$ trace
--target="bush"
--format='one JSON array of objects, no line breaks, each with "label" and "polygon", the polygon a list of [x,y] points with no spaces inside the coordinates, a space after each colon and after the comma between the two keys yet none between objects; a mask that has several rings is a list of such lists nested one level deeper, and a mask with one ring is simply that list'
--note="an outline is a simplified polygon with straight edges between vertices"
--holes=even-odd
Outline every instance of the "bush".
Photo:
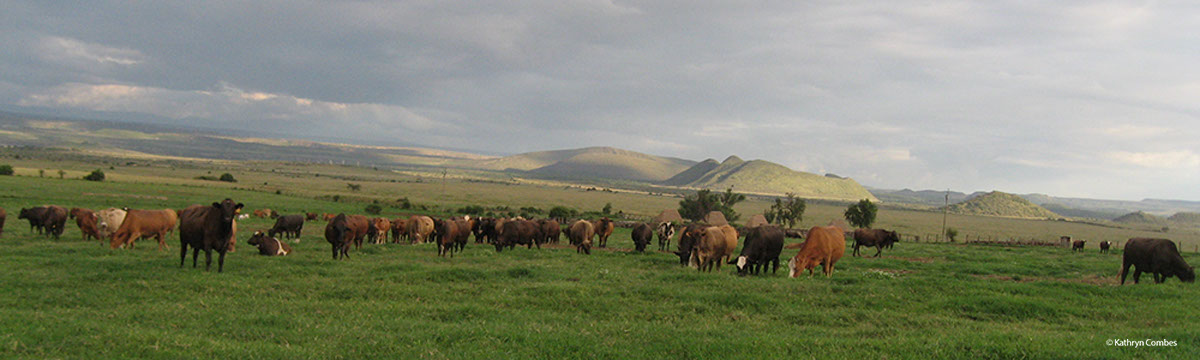
[{"label": "bush", "polygon": [[366,206],[365,210],[367,213],[376,215],[381,213],[382,209],[382,207],[378,205],[374,204],[371,204]]},{"label": "bush", "polygon": [[406,197],[403,198],[399,199],[398,198],[399,207],[402,209],[406,209],[404,210],[410,209],[414,206],[413,205],[410,200]]},{"label": "bush", "polygon": [[234,176],[229,173],[223,173],[218,179],[219,181],[230,182],[237,182],[237,181],[234,177]]},{"label": "bush", "polygon": [[7,164],[3,164],[5,165],[0,165],[0,175],[5,175],[10,176],[14,175],[14,170],[12,166]]},{"label": "bush", "polygon": [[954,228],[951,227],[946,229],[946,236],[949,240],[950,242],[954,242],[958,234],[958,231]]},{"label": "bush", "polygon": [[98,169],[97,169],[88,175],[84,177],[85,180],[92,181],[104,181],[105,179],[105,174],[102,170]]},{"label": "bush", "polygon": [[485,210],[482,206],[474,205],[471,205],[464,207],[457,210],[457,213],[467,215],[479,215],[483,214]]},{"label": "bush", "polygon": [[577,210],[561,206],[556,206],[549,210],[548,217],[556,219],[566,219],[573,218],[578,216],[578,212]]},{"label": "bush", "polygon": [[870,228],[871,224],[875,221],[878,209],[876,205],[870,202],[869,199],[864,199],[849,207],[844,214],[845,219],[853,226],[861,228]]},{"label": "bush", "polygon": [[195,177],[195,179],[199,180],[214,181],[218,181],[218,178],[213,176],[206,175],[203,175]]}]

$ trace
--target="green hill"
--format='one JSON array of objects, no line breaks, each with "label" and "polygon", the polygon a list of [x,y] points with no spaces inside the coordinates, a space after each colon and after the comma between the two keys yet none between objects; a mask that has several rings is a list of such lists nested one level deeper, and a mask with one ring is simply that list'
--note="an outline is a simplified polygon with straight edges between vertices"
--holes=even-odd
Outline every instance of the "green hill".
[{"label": "green hill", "polygon": [[520,170],[546,177],[567,178],[599,178],[655,182],[663,181],[695,164],[696,162],[682,159],[656,156],[625,150],[608,147],[591,147],[579,149],[533,152],[473,162],[468,166],[491,170]]},{"label": "green hill", "polygon": [[1138,211],[1123,215],[1114,219],[1113,222],[1121,224],[1134,225],[1148,224],[1149,225],[1159,225],[1167,223],[1166,219],[1141,211]]},{"label": "green hill", "polygon": [[731,156],[718,165],[710,159],[700,163],[668,180],[663,184],[693,188],[725,189],[731,187],[737,192],[770,195],[782,195],[789,192],[794,193],[801,197],[850,201],[864,199],[878,200],[853,179],[838,179],[814,174],[795,171],[781,165],[761,160],[745,161],[735,156]]},{"label": "green hill", "polygon": [[1009,217],[1022,218],[1059,218],[1059,215],[1018,196],[997,191],[993,191],[973,198],[964,202],[950,205],[948,211],[959,214]]}]

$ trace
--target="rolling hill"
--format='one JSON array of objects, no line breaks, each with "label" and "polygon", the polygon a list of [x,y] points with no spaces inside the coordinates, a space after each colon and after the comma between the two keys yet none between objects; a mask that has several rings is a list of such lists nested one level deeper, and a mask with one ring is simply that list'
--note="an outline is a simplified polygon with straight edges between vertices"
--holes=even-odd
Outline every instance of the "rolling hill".
[{"label": "rolling hill", "polygon": [[792,170],[781,165],[761,160],[745,161],[735,156],[731,156],[724,161],[718,164],[712,159],[699,163],[687,170],[663,182],[665,185],[693,188],[723,189],[732,187],[736,192],[770,195],[782,195],[789,192],[794,193],[801,197],[809,198],[854,201],[864,199],[877,200],[872,194],[852,179],[840,179]]},{"label": "rolling hill", "polygon": [[1119,224],[1132,225],[1162,225],[1167,223],[1167,220],[1161,217],[1157,216],[1141,211],[1138,211],[1123,215],[1114,219],[1112,221]]},{"label": "rolling hill", "polygon": [[611,147],[591,147],[579,149],[535,152],[478,161],[466,164],[466,166],[490,170],[504,171],[519,170],[541,177],[575,179],[597,178],[651,182],[663,181],[695,164],[694,161],[675,158],[655,156]]},{"label": "rolling hill", "polygon": [[993,191],[960,203],[949,205],[948,211],[959,214],[995,216],[1021,218],[1037,218],[1042,219],[1059,217],[1060,216],[1019,196],[997,191]]}]

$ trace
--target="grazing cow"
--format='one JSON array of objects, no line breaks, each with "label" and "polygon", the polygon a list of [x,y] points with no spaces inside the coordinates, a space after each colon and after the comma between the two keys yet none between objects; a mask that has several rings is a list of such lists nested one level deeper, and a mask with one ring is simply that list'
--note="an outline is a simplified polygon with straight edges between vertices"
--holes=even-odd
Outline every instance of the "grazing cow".
[{"label": "grazing cow", "polygon": [[30,225],[31,233],[36,231],[37,234],[42,234],[44,229],[44,220],[49,209],[47,206],[38,206],[40,207],[26,208],[22,208],[19,213],[18,219],[24,219],[28,221]]},{"label": "grazing cow", "polygon": [[356,249],[361,249],[361,246],[370,226],[370,222],[366,216],[362,215],[347,215],[347,227],[352,231],[353,237],[352,239]]},{"label": "grazing cow", "polygon": [[1134,266],[1133,280],[1135,284],[1139,282],[1141,273],[1147,272],[1152,273],[1155,283],[1161,283],[1171,276],[1177,276],[1181,281],[1189,283],[1194,282],[1195,278],[1194,268],[1186,263],[1180,254],[1175,243],[1170,240],[1164,239],[1133,238],[1128,240],[1124,248],[1122,268],[1120,272],[1121,284],[1122,286],[1125,282],[1129,267]]},{"label": "grazing cow", "polygon": [[[180,267],[183,267],[188,245],[193,248],[193,267],[197,267],[197,258],[200,250],[204,250],[206,257],[206,271],[210,271],[213,250],[218,251],[218,272],[223,272],[223,266],[224,258],[230,247],[230,241],[236,236],[235,223],[235,217],[245,205],[227,198],[220,202],[213,202],[211,206],[193,205],[181,211],[179,228],[181,244],[181,258]],[[129,223],[134,210],[130,210],[129,214],[123,227]]]},{"label": "grazing cow", "polygon": [[155,237],[159,245],[159,251],[169,247],[164,239],[168,232],[172,232],[178,220],[177,212],[171,209],[155,210],[146,210],[128,209],[119,229],[113,233],[109,246],[113,249],[127,246],[132,248],[135,241],[145,238]]},{"label": "grazing cow", "polygon": [[307,212],[305,215],[305,219],[306,221],[311,220],[317,220],[319,214],[311,212]]},{"label": "grazing cow", "polygon": [[543,239],[539,240],[542,243],[550,243],[557,244],[559,241],[561,233],[561,226],[558,221],[551,219],[542,219],[537,222],[540,228]]},{"label": "grazing cow", "polygon": [[78,227],[79,227],[84,241],[94,238],[95,239],[101,239],[97,225],[98,219],[98,215],[89,209],[79,208],[73,208],[69,210],[69,218],[74,218]]},{"label": "grazing cow", "polygon": [[505,246],[512,250],[517,245],[526,245],[530,250],[536,245],[540,250],[540,244],[538,241],[541,236],[541,231],[535,222],[527,220],[512,220],[504,223],[497,241],[494,245],[498,253]]},{"label": "grazing cow", "polygon": [[342,259],[348,259],[348,251],[354,239],[354,231],[348,226],[349,218],[344,214],[339,214],[329,221],[325,229],[325,237],[331,245],[333,258],[335,260]]},{"label": "grazing cow", "polygon": [[860,246],[864,246],[869,247],[873,246],[877,248],[877,252],[873,257],[879,257],[883,248],[891,244],[899,241],[899,235],[894,231],[889,231],[881,229],[856,229],[853,234],[855,241],[852,256],[859,256],[860,250]]},{"label": "grazing cow", "polygon": [[383,218],[374,218],[369,220],[370,224],[368,232],[368,237],[373,244],[382,244],[386,242],[388,232],[391,228],[391,224],[390,220]]},{"label": "grazing cow", "polygon": [[[723,231],[721,227],[711,226],[701,229],[697,243],[693,247],[692,256],[698,265],[698,271],[711,272],[714,266],[719,270],[721,262],[720,258],[733,251],[729,246],[728,235]],[[733,242],[736,246],[736,237]]]},{"label": "grazing cow", "polygon": [[408,219],[398,218],[391,221],[391,235],[392,243],[398,243],[403,240],[406,240],[408,236],[407,227]]},{"label": "grazing cow", "polygon": [[614,224],[612,220],[606,217],[604,217],[594,223],[596,234],[598,241],[597,245],[602,248],[606,248],[608,237],[614,232]]},{"label": "grazing cow", "polygon": [[1075,251],[1079,251],[1083,250],[1086,242],[1086,240],[1074,240],[1072,243],[1072,250]]},{"label": "grazing cow", "polygon": [[460,237],[462,229],[454,220],[435,220],[435,224],[437,237],[438,255],[443,257],[449,254],[452,259],[455,248],[455,241]]},{"label": "grazing cow", "polygon": [[2,208],[0,208],[0,236],[4,235],[3,234],[3,229],[6,218],[6,211]]},{"label": "grazing cow", "polygon": [[263,233],[262,231],[256,231],[247,242],[249,244],[257,247],[260,255],[269,256],[286,256],[292,252],[292,248],[287,244],[282,242],[276,238]]},{"label": "grazing cow", "polygon": [[98,220],[97,227],[102,241],[105,239],[109,239],[120,227],[124,220],[126,215],[126,211],[118,208],[107,208],[98,212]]},{"label": "grazing cow", "polygon": [[322,215],[322,219],[325,221],[330,221],[334,219],[338,214],[332,214],[326,213]]},{"label": "grazing cow", "polygon": [[427,216],[412,216],[408,221],[406,226],[409,233],[409,239],[412,244],[424,243],[429,240],[429,238],[435,229],[433,219]]},{"label": "grazing cow", "polygon": [[299,242],[305,220],[304,216],[300,215],[285,215],[277,218],[275,223],[271,229],[267,232],[267,236],[273,238],[282,233],[285,238],[294,238],[295,242]]},{"label": "grazing cow", "polygon": [[578,220],[569,227],[568,232],[568,240],[577,247],[577,253],[582,252],[590,255],[590,251],[592,244],[591,240],[594,235],[594,226],[591,222],[584,220]]},{"label": "grazing cow", "polygon": [[686,226],[681,233],[680,238],[677,244],[677,250],[675,253],[680,259],[680,266],[694,265],[693,248],[703,234],[704,230],[708,225],[700,223],[693,223]]},{"label": "grazing cow", "polygon": [[631,238],[635,246],[636,251],[640,252],[644,252],[646,247],[651,241],[654,235],[654,232],[649,224],[641,223],[631,231]]},{"label": "grazing cow", "polygon": [[783,247],[785,234],[779,227],[770,225],[761,225],[750,229],[746,234],[744,244],[741,252],[737,259],[728,263],[737,265],[738,274],[743,276],[747,274],[757,275],[760,271],[765,274],[767,263],[773,263],[772,274],[776,272],[779,266],[779,256]]},{"label": "grazing cow", "polygon": [[659,224],[656,232],[658,237],[659,251],[666,251],[669,247],[672,238],[675,234],[676,230],[675,224],[671,222],[664,222]]},{"label": "grazing cow", "polygon": [[807,234],[807,238],[800,249],[799,253],[789,261],[789,277],[795,278],[804,270],[808,270],[811,277],[815,267],[819,265],[823,267],[823,272],[827,277],[831,277],[836,262],[843,256],[845,248],[844,230],[836,226],[817,226],[810,229]]},{"label": "grazing cow", "polygon": [[1109,253],[1110,248],[1112,244],[1108,241],[1102,241],[1099,243],[1100,253]]}]

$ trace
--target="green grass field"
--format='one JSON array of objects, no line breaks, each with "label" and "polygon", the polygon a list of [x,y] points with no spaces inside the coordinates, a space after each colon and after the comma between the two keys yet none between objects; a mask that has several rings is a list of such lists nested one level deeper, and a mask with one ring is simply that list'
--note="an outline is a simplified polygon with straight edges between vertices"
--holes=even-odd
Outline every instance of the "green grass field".
[{"label": "green grass field", "polygon": [[[473,244],[452,259],[439,258],[433,245],[366,245],[344,261],[334,261],[321,234],[325,222],[309,222],[293,256],[271,258],[259,256],[243,243],[252,230],[269,227],[270,220],[253,218],[239,224],[239,250],[228,256],[224,273],[208,272],[179,265],[178,234],[169,238],[170,250],[161,252],[148,240],[131,250],[111,250],[95,242],[82,242],[73,222],[59,241],[33,235],[16,214],[19,208],[43,204],[90,207],[174,208],[231,197],[251,209],[272,208],[289,214],[300,211],[361,213],[365,202],[317,200],[335,194],[367,200],[406,197],[440,211],[467,204],[549,207],[561,203],[592,210],[607,202],[637,216],[676,204],[676,198],[632,193],[587,192],[555,185],[511,185],[453,180],[443,193],[440,183],[407,181],[412,175],[349,167],[262,163],[182,163],[175,166],[115,165],[105,183],[49,178],[59,168],[82,175],[98,164],[34,159],[10,161],[22,176],[0,176],[0,205],[10,213],[0,241],[0,358],[738,358],[1197,358],[1200,287],[1171,279],[1165,284],[1116,285],[1121,253],[1072,252],[1062,248],[989,246],[900,242],[882,258],[842,258],[833,277],[786,278],[786,268],[772,276],[738,278],[728,265],[711,274],[680,267],[674,254],[599,250],[587,257],[565,247],[497,252],[489,246]],[[1073,223],[951,216],[951,224],[967,234],[1026,237],[1072,232],[1119,238],[1133,231]],[[884,208],[879,225],[916,233],[940,227],[941,214]],[[813,202],[805,216],[806,226],[838,217],[843,206]],[[1108,339],[1165,339],[1177,342],[1175,347],[1117,347],[1105,345]],[[232,184],[191,179],[207,172],[232,172],[242,181]],[[617,249],[632,248],[627,229],[619,229],[610,242]],[[346,177],[365,184],[357,193],[345,189]],[[738,210],[749,214],[766,201],[751,200]],[[1187,252],[1184,258],[1197,265],[1200,256]],[[37,168],[47,168],[47,178],[36,178]],[[388,206],[386,216],[405,212]]]}]

